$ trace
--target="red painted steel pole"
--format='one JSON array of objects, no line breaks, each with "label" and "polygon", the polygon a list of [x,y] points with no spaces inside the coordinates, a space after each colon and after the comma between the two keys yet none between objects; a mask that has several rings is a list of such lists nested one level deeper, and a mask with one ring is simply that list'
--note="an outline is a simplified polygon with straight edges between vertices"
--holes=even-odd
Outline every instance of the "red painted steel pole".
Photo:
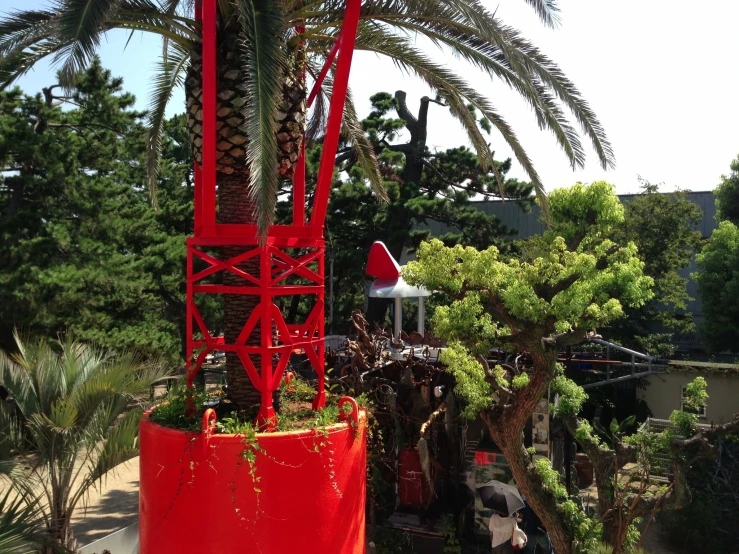
[{"label": "red painted steel pole", "polygon": [[323,145],[323,151],[319,171],[311,221],[311,225],[323,227],[325,218],[335,162],[335,154],[338,146],[344,103],[346,98],[353,51],[361,8],[361,0],[348,0],[340,39],[339,54],[336,67],[326,132]]},{"label": "red painted steel pole", "polygon": [[297,166],[293,181],[293,226],[305,226],[305,191],[306,153],[305,138],[301,144],[299,157]]},{"label": "red painted steel pole", "polygon": [[192,280],[193,262],[191,248],[188,244],[186,247],[187,252],[186,273],[186,296],[187,300],[186,305],[186,335],[187,339],[186,348],[187,358],[186,362],[187,382],[188,388],[192,388],[193,381],[195,374],[193,370],[195,362],[193,358],[194,351],[192,322],[193,318],[192,301]]}]

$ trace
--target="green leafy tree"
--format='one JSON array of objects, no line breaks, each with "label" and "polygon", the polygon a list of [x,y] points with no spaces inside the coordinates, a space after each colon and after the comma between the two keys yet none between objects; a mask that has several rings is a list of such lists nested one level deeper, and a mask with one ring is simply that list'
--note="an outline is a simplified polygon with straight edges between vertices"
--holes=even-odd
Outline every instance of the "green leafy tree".
[{"label": "green leafy tree", "polygon": [[710,351],[715,352],[727,350],[734,352],[739,351],[739,308],[737,308],[736,298],[739,293],[739,228],[730,221],[720,221],[718,229],[714,230],[710,239],[696,258],[698,271],[691,275],[698,285],[698,292],[703,302],[705,321],[699,330],[703,342]]},{"label": "green leafy tree", "polygon": [[703,213],[699,206],[687,199],[688,191],[678,191],[671,193],[660,193],[657,185],[642,181],[640,194],[624,204],[624,221],[617,229],[613,239],[618,243],[632,242],[637,246],[639,258],[644,262],[644,273],[654,280],[654,296],[638,309],[626,309],[624,318],[612,323],[605,333],[626,345],[642,349],[656,355],[671,355],[674,350],[674,335],[693,331],[692,314],[686,310],[688,302],[692,300],[687,291],[687,279],[679,275],[679,271],[689,266],[693,257],[703,243],[701,233],[694,228],[701,221]]},{"label": "green leafy tree", "polygon": [[0,353],[0,383],[12,396],[26,432],[27,443],[19,446],[29,452],[30,475],[14,480],[14,485],[27,494],[34,495],[43,490],[40,502],[41,513],[48,535],[63,546],[73,550],[75,546],[70,523],[75,511],[91,487],[95,486],[117,465],[137,455],[138,426],[143,408],[130,409],[131,403],[149,397],[151,385],[166,375],[164,366],[153,361],[145,363],[132,353],[116,355],[96,347],[73,341],[69,336],[62,341],[52,342],[42,338],[23,340],[16,334],[16,354]]},{"label": "green leafy tree", "polygon": [[[549,196],[553,230],[520,242],[518,255],[504,256],[495,246],[482,251],[469,247],[447,247],[437,240],[422,244],[417,253],[419,261],[408,263],[404,276],[410,283],[445,292],[454,299],[450,306],[437,308],[433,321],[435,332],[451,342],[441,358],[458,380],[457,390],[468,402],[466,415],[482,414],[493,438],[504,454],[520,489],[547,529],[558,553],[570,554],[576,539],[583,541],[581,513],[570,501],[560,502],[561,493],[554,487],[546,467],[535,464],[523,444],[523,430],[537,404],[551,388],[560,395],[560,409],[576,416],[587,395],[558,371],[557,356],[565,347],[584,341],[587,332],[623,316],[623,306],[640,306],[651,297],[652,279],[643,274],[643,267],[633,243],[617,244],[606,237],[623,222],[624,210],[611,185],[603,181],[554,191]],[[486,356],[494,345],[528,353],[532,360],[531,374],[516,375],[515,369],[489,365]]]},{"label": "green leafy tree", "polygon": [[[221,156],[216,167],[221,223],[256,223],[263,233],[274,216],[280,179],[292,177],[306,118],[304,70],[316,76],[341,29],[345,3],[332,0],[305,2],[262,0],[225,0],[218,2],[218,129]],[[593,146],[604,168],[613,164],[613,154],[600,123],[575,86],[551,60],[515,30],[503,24],[477,0],[422,0],[397,2],[363,1],[356,48],[389,57],[400,67],[416,75],[437,92],[468,133],[483,168],[493,166],[493,154],[466,105],[471,104],[498,130],[539,191],[544,190],[537,172],[513,130],[484,95],[468,85],[456,72],[436,63],[415,44],[417,36],[426,38],[445,51],[451,51],[489,76],[507,83],[531,105],[540,127],[551,130],[573,167],[584,164],[584,150],[580,137],[565,112],[566,108]],[[0,21],[0,86],[7,86],[45,57],[52,55],[61,67],[62,84],[71,88],[80,69],[86,67],[107,31],[118,28],[155,33],[163,38],[164,46],[155,80],[149,117],[148,162],[150,185],[154,185],[166,103],[175,87],[185,84],[190,141],[196,162],[201,160],[202,128],[201,44],[192,1],[178,0],[155,2],[140,0],[88,0],[80,2],[60,2],[48,9],[13,12]],[[346,104],[344,129],[349,141],[355,145],[367,178],[380,192],[381,177],[351,101]],[[259,403],[259,397],[234,353],[227,354],[229,394],[234,403],[245,410]],[[258,299],[226,295],[224,310],[224,336],[229,343],[235,340]],[[556,4],[550,0],[528,0],[545,23],[554,26],[557,21]],[[310,130],[319,132],[327,104],[323,91]],[[238,277],[230,274],[224,277],[224,285],[235,285]],[[245,271],[258,272],[254,260],[244,263]],[[223,258],[231,258],[236,252],[224,247]]]},{"label": "green leafy tree", "polygon": [[[516,254],[502,255],[495,246],[481,252],[471,247],[447,247],[437,240],[420,245],[417,262],[410,262],[404,273],[410,283],[445,292],[453,299],[450,305],[437,308],[433,321],[436,333],[450,341],[441,358],[456,378],[455,392],[466,400],[465,417],[483,416],[492,437],[510,465],[515,481],[549,533],[557,553],[592,552],[601,538],[617,553],[637,547],[639,533],[634,524],[670,504],[679,506],[686,498],[683,468],[710,449],[710,441],[739,427],[739,421],[694,435],[695,416],[679,411],[672,418],[683,434],[664,434],[657,438],[640,436],[629,444],[622,441],[621,426],[615,421],[606,437],[611,444],[601,442],[588,422],[577,418],[588,396],[582,388],[565,376],[556,358],[566,347],[583,341],[591,330],[624,316],[624,307],[637,307],[652,299],[652,278],[646,275],[634,243],[617,243],[609,238],[623,222],[624,210],[611,185],[603,181],[551,192],[552,230],[519,242]],[[560,417],[593,463],[598,491],[599,517],[591,518],[572,500],[548,459],[535,459],[523,446],[523,430],[540,400],[550,393],[554,396],[554,414]],[[641,464],[635,490],[617,480],[617,469],[637,459],[637,443],[660,440],[674,456],[675,484],[657,494],[649,493],[649,464]],[[487,357],[492,346],[527,354],[532,364],[525,372],[509,365],[489,363]],[[690,402],[697,407],[706,400],[705,381],[699,379],[689,387]]]},{"label": "green leafy tree", "polygon": [[739,528],[739,499],[735,493],[739,488],[739,435],[735,434],[724,438],[715,446],[723,455],[698,460],[686,470],[686,480],[690,488],[691,502],[685,509],[661,514],[660,521],[671,544],[689,551],[729,552],[735,547],[737,532]]},{"label": "green leafy tree", "polygon": [[0,94],[0,186],[4,192],[0,197],[0,339],[8,347],[12,342],[12,329],[18,327],[49,336],[69,328],[79,337],[115,349],[135,348],[143,352],[181,358],[184,348],[185,305],[184,300],[185,237],[192,232],[192,182],[189,143],[183,115],[166,122],[159,185],[159,210],[152,209],[146,191],[144,114],[132,110],[134,97],[123,91],[120,79],[115,79],[96,62],[77,80],[77,87],[67,96],[59,96],[58,87],[44,88],[44,95],[29,97],[16,90]]},{"label": "green leafy tree", "polygon": [[716,195],[717,219],[724,220],[730,221],[736,225],[739,225],[739,156],[730,163],[730,174],[721,176],[721,182],[713,193]]}]

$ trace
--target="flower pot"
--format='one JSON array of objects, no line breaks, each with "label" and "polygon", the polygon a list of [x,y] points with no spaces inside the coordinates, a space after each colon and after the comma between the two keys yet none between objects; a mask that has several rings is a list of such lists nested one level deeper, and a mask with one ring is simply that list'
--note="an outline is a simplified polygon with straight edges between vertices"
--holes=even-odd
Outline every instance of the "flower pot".
[{"label": "flower pot", "polygon": [[[140,427],[140,554],[219,554],[224,553],[284,554],[295,552],[303,554],[365,554],[366,440],[366,412],[357,409],[352,399],[354,408],[350,420],[319,429],[257,434],[255,442],[250,444],[242,436],[212,434],[215,413],[202,433],[193,433],[162,427],[143,417]],[[254,451],[253,466],[244,454]]]}]

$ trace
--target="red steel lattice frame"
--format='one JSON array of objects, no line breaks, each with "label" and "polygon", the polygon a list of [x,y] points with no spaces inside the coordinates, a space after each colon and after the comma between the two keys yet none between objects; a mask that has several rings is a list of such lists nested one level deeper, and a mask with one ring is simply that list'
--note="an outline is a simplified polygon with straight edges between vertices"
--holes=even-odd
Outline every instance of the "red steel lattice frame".
[{"label": "red steel lattice frame", "polygon": [[[296,349],[304,350],[318,376],[318,392],[313,403],[314,410],[325,405],[324,342],[324,242],[323,231],[351,64],[362,0],[347,0],[344,23],[334,46],[309,96],[309,105],[320,91],[321,84],[335,59],[336,67],[321,160],[310,220],[305,219],[305,145],[302,146],[293,182],[293,225],[272,225],[268,230],[266,240],[260,242],[256,226],[243,224],[221,224],[216,221],[216,24],[217,0],[196,1],[196,17],[201,23],[202,43],[203,131],[202,165],[195,163],[194,236],[187,240],[187,380],[190,388],[208,353],[213,350],[235,352],[256,389],[260,391],[262,400],[257,422],[261,428],[274,429],[276,417],[272,403],[272,393],[278,388],[291,354]],[[195,294],[259,295],[259,304],[250,315],[235,342],[228,343],[211,335],[194,301]],[[274,301],[275,297],[291,295],[315,295],[315,305],[303,324],[287,324]],[[231,272],[250,284],[243,286],[230,286],[201,283],[203,279],[219,272]],[[243,245],[244,251],[233,258],[222,260],[215,255],[206,253],[205,248]],[[236,267],[240,262],[259,257],[259,275],[252,275]],[[247,345],[247,340],[258,324],[261,331],[261,345]],[[287,278],[294,275],[310,284],[288,284]],[[207,265],[206,269],[194,272],[194,262],[197,258]],[[260,368],[254,366],[252,355],[259,355]],[[303,251],[300,255],[290,253],[294,248]]]}]

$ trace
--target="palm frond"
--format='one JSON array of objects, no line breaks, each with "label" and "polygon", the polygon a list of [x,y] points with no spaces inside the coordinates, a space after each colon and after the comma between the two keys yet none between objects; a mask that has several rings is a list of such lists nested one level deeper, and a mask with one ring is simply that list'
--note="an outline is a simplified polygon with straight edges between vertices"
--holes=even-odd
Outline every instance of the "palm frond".
[{"label": "palm frond", "polygon": [[[320,91],[316,96],[312,106],[306,127],[305,139],[310,141],[315,140],[324,133],[327,120],[331,85],[331,83],[324,80]],[[312,66],[310,62],[306,62],[307,72],[315,79],[320,71],[318,68]]]},{"label": "palm frond", "polygon": [[[137,451],[136,439],[141,410],[129,410],[131,402],[149,392],[151,385],[167,373],[166,366],[155,360],[145,362],[133,352],[113,355],[96,346],[75,342],[70,336],[54,342],[41,338],[24,340],[16,331],[17,353],[11,357],[0,351],[0,382],[12,395],[21,414],[25,430],[24,439],[33,447],[32,474],[13,481],[18,491],[44,495],[39,516],[52,528],[59,517],[71,517],[77,503],[96,482],[116,465],[131,458]],[[0,416],[0,431],[7,432],[4,420]],[[6,472],[13,468],[5,464],[0,471]]]},{"label": "palm frond", "polygon": [[98,480],[114,468],[138,454],[138,446],[137,441],[139,424],[144,410],[138,409],[126,413],[115,425],[112,431],[108,432],[103,450],[98,457],[94,469],[90,473],[90,478]]},{"label": "palm frond", "polygon": [[525,0],[536,12],[539,16],[542,22],[546,25],[553,28],[558,26],[561,22],[558,6],[556,0]]},{"label": "palm frond", "polygon": [[410,44],[410,40],[403,37],[389,36],[379,31],[373,26],[361,24],[357,39],[357,47],[384,55],[391,59],[402,69],[417,75],[440,93],[449,104],[453,114],[458,118],[467,131],[483,168],[495,170],[491,152],[475,121],[466,109],[466,102],[471,103],[496,127],[511,148],[531,180],[541,203],[543,213],[548,214],[545,188],[530,159],[512,129],[484,97],[448,69],[432,62],[422,53]]},{"label": "palm frond", "polygon": [[33,45],[26,50],[17,47],[11,52],[4,56],[0,55],[0,91],[5,90],[34,67],[35,64],[57,50],[62,43],[56,40],[47,40]]},{"label": "palm frond", "polygon": [[585,159],[585,153],[578,134],[569,122],[547,87],[543,86],[539,80],[527,74],[521,75],[513,70],[500,49],[470,34],[471,30],[460,28],[459,24],[451,28],[443,27],[443,32],[434,30],[441,27],[435,23],[432,29],[418,23],[393,21],[392,26],[421,34],[449,48],[451,52],[483,70],[492,77],[500,78],[512,88],[518,92],[522,98],[530,104],[537,118],[540,128],[552,131],[573,167],[582,167]]},{"label": "palm frond", "polygon": [[19,47],[25,47],[44,38],[48,37],[53,28],[55,12],[46,10],[31,10],[27,11],[15,11],[7,14],[5,19],[0,23],[0,56],[6,55]]},{"label": "palm frond", "polygon": [[344,108],[343,129],[344,133],[357,155],[357,162],[362,169],[366,178],[368,179],[371,187],[380,201],[387,202],[389,201],[377,160],[374,148],[366,135],[359,119],[350,93],[348,93],[346,99]]},{"label": "palm frond", "polygon": [[38,501],[30,498],[16,490],[8,489],[0,500],[0,552],[6,553],[19,552],[30,552],[46,542],[43,529],[39,525],[39,512]]},{"label": "palm frond", "polygon": [[118,0],[64,0],[57,21],[57,33],[60,38],[69,42],[68,46],[61,49],[54,58],[54,62],[61,62],[61,70],[60,74],[61,84],[69,88],[73,86],[77,74],[85,68],[94,55],[96,50],[100,43],[101,36],[105,30],[106,19],[118,6]]},{"label": "palm frond", "polygon": [[248,140],[246,158],[250,171],[249,193],[257,205],[257,225],[260,233],[264,238],[274,216],[279,181],[276,164],[277,141],[276,136],[276,110],[281,94],[282,80],[286,70],[286,60],[281,38],[284,18],[280,3],[269,0],[238,0],[238,17],[240,28],[240,43],[245,64],[244,73],[249,76],[248,89],[251,101],[246,106],[246,129]]},{"label": "palm frond", "polygon": [[539,49],[522,37],[517,31],[507,28],[509,41],[525,56],[525,64],[537,77],[543,84],[549,87],[573,114],[581,127],[590,139],[591,143],[599,158],[602,167],[606,169],[615,167],[615,159],[612,147],[601,124],[596,115],[573,82],[569,80],[559,66],[542,53]]},{"label": "palm frond", "polygon": [[[601,125],[575,87],[558,67],[513,29],[500,23],[479,1],[447,0],[440,2],[433,0],[408,0],[404,2],[386,2],[382,0],[367,0],[363,5],[363,16],[367,24],[372,23],[381,31],[392,35],[394,29],[426,36],[435,44],[447,47],[450,52],[481,68],[493,77],[501,78],[531,104],[540,126],[552,131],[574,167],[583,167],[584,153],[578,136],[559,107],[552,100],[552,92],[572,112],[585,133],[589,136],[602,164],[606,167],[613,165],[613,154]],[[334,25],[339,21],[323,21],[312,30],[320,31],[323,27]],[[552,2],[540,2],[540,8],[547,10],[556,8]]]},{"label": "palm frond", "polygon": [[175,43],[168,47],[169,53],[159,60],[152,84],[152,92],[149,109],[147,129],[146,151],[148,187],[152,204],[157,207],[157,181],[160,165],[162,142],[162,135],[167,105],[175,89],[182,86],[187,65],[189,61],[189,53],[181,46]]}]

